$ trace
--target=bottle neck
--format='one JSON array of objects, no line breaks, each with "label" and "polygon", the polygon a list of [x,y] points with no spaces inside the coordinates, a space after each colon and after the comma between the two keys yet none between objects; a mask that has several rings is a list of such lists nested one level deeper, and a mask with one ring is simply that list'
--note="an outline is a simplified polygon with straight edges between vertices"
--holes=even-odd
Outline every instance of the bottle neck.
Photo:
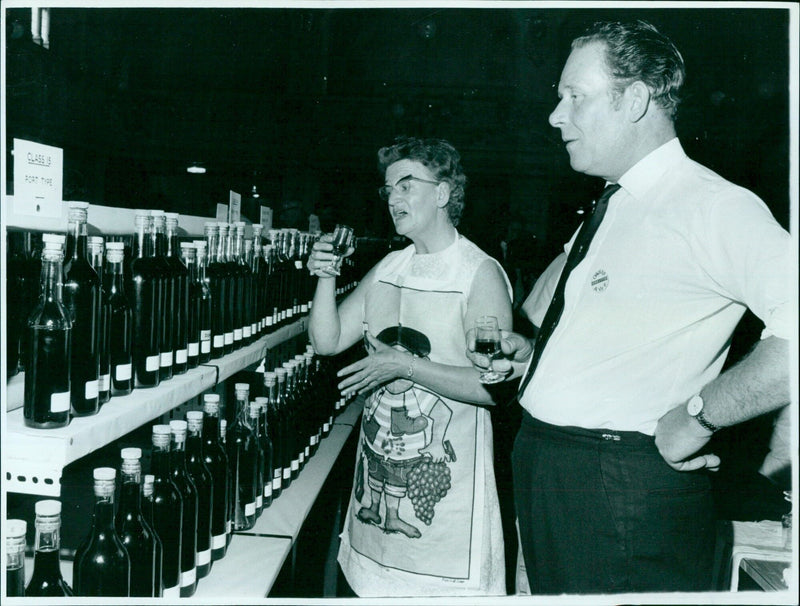
[{"label": "bottle neck", "polygon": [[186,456],[193,458],[198,458],[202,456],[202,439],[200,431],[194,432],[190,431],[187,436],[185,452],[186,450]]},{"label": "bottle neck", "polygon": [[248,395],[241,396],[237,394],[236,397],[236,407],[237,417],[238,421],[244,425],[249,426],[248,417]]},{"label": "bottle neck", "polygon": [[122,515],[127,515],[138,516],[141,512],[141,473],[122,471],[119,510]]},{"label": "bottle neck", "polygon": [[202,267],[212,263],[217,262],[219,235],[215,232],[206,232],[206,255],[200,255],[206,257],[206,259],[198,259],[200,266]]},{"label": "bottle neck", "polygon": [[174,433],[171,442],[170,454],[169,456],[172,473],[185,471],[186,455],[186,444],[185,437],[181,439],[175,439]]},{"label": "bottle neck", "polygon": [[113,489],[109,492],[95,493],[95,503],[93,519],[94,528],[99,530],[114,526],[114,494]]},{"label": "bottle neck", "polygon": [[84,221],[70,220],[68,224],[68,229],[66,241],[66,259],[87,258],[87,251],[88,235],[87,226]]},{"label": "bottle neck", "polygon": [[123,292],[124,288],[124,263],[115,261],[107,261],[106,275],[108,276],[110,291],[115,293],[118,292]]},{"label": "bottle neck", "polygon": [[241,263],[244,257],[244,251],[243,242],[244,238],[243,234],[237,228],[235,235],[231,239],[231,247],[230,258],[236,261]]},{"label": "bottle neck", "polygon": [[179,257],[179,252],[180,248],[179,239],[176,231],[168,225],[165,238],[166,246],[166,256],[173,257],[171,256]]},{"label": "bottle neck", "polygon": [[162,229],[156,228],[153,238],[154,240],[154,250],[155,256],[163,257],[167,256],[167,239],[166,235]]},{"label": "bottle neck", "polygon": [[135,258],[152,257],[152,242],[151,235],[146,222],[145,223],[137,224],[137,230],[133,241],[132,250],[132,256]]},{"label": "bottle neck", "polygon": [[219,263],[224,263],[226,260],[226,248],[228,236],[227,235],[227,231],[223,234],[222,230],[217,238],[216,247],[216,256],[215,261]]},{"label": "bottle neck", "polygon": [[40,281],[41,289],[41,296],[43,301],[49,302],[61,300],[61,293],[62,289],[60,287],[63,283],[63,266],[59,256],[58,258],[51,258],[46,255],[42,261],[41,277]]},{"label": "bottle neck", "polygon": [[198,268],[197,264],[196,257],[192,256],[182,256],[182,262],[186,265],[188,272],[188,277],[189,283],[195,283],[198,279]]},{"label": "bottle neck", "polygon": [[153,472],[156,478],[164,479],[169,476],[170,468],[170,452],[168,446],[156,446],[154,445],[152,453],[152,466]]},{"label": "bottle neck", "polygon": [[48,519],[44,521],[37,519],[36,522],[35,547],[36,552],[44,551],[58,551],[60,548],[60,515],[53,519]]},{"label": "bottle neck", "polygon": [[204,443],[208,445],[209,444],[217,443],[219,440],[219,421],[217,415],[212,415],[206,412],[204,415],[202,435]]}]

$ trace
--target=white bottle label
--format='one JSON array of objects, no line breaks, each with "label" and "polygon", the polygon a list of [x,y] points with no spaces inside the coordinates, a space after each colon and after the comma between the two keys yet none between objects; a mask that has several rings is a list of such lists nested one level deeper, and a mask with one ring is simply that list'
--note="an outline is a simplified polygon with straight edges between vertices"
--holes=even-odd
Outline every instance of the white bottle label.
[{"label": "white bottle label", "polygon": [[201,353],[206,354],[206,353],[210,353],[211,349],[211,341],[209,340],[205,340],[201,342]]},{"label": "white bottle label", "polygon": [[109,372],[108,374],[104,374],[99,377],[99,386],[98,388],[100,392],[110,391],[111,376]]},{"label": "white bottle label", "polygon": [[277,491],[281,489],[282,485],[282,479],[279,475],[278,477],[274,477],[272,481],[272,489],[273,491]]},{"label": "white bottle label", "polygon": [[225,533],[221,535],[216,535],[212,536],[212,549],[216,550],[225,547],[226,542],[226,538]]},{"label": "white bottle label", "polygon": [[251,334],[253,335],[257,334],[261,327],[261,326],[260,322],[253,322],[255,323],[251,323],[250,328]]},{"label": "white bottle label", "polygon": [[256,508],[262,508],[263,506],[263,495],[259,494],[256,498]]},{"label": "white bottle label", "polygon": [[96,379],[85,382],[85,398],[90,399],[97,398],[99,391],[99,381]]},{"label": "white bottle label", "polygon": [[317,434],[315,434],[311,436],[310,441],[311,445],[314,446],[318,443],[318,438]]},{"label": "white bottle label", "polygon": [[210,549],[202,551],[196,553],[196,564],[199,566],[203,566],[209,564],[211,560],[211,550]]},{"label": "white bottle label", "polygon": [[181,572],[181,586],[184,587],[189,586],[195,583],[196,579],[196,568],[189,569],[191,570]]},{"label": "white bottle label", "polygon": [[238,341],[242,340],[243,336],[243,332],[241,328],[236,328],[238,329],[234,329],[233,336],[234,341]]},{"label": "white bottle label", "polygon": [[175,351],[175,364],[185,364],[187,361],[187,357],[188,353],[186,349],[180,349]]},{"label": "white bottle label", "polygon": [[232,530],[232,522],[231,520],[227,520],[226,523],[226,534],[231,534]]},{"label": "white bottle label", "polygon": [[310,457],[310,446],[308,445],[306,445],[303,454],[303,461],[304,461]]},{"label": "white bottle label", "polygon": [[256,507],[256,506],[255,502],[249,502],[251,503],[246,503],[245,506],[244,510],[245,516],[250,516],[255,515]]},{"label": "white bottle label", "polygon": [[301,313],[306,313],[309,311],[309,307],[308,304],[305,303],[301,305]]},{"label": "white bottle label", "polygon": [[269,482],[265,483],[264,488],[263,498],[267,499],[271,498],[272,494],[272,484],[274,481],[273,479],[273,482]]},{"label": "white bottle label", "polygon": [[129,364],[120,364],[115,367],[115,377],[117,381],[122,381],[131,379],[132,375],[132,364],[128,363]]},{"label": "white bottle label", "polygon": [[171,597],[180,598],[180,585],[176,585],[176,586],[168,588],[163,588],[162,595],[163,598],[169,598]]},{"label": "white bottle label", "polygon": [[200,335],[200,340],[201,342],[208,341],[210,342],[211,338],[211,331],[209,330],[201,330]]},{"label": "white bottle label", "polygon": [[330,424],[329,422],[325,422],[323,425],[323,431],[327,433],[330,429]]},{"label": "white bottle label", "polygon": [[220,348],[224,346],[224,335],[214,335],[213,342],[214,349],[215,348]]},{"label": "white bottle label", "polygon": [[299,469],[299,460],[297,459],[293,459],[291,463],[291,471],[298,471]]},{"label": "white bottle label", "polygon": [[192,343],[188,343],[188,356],[191,357],[197,357],[199,354],[199,342],[194,342]]},{"label": "white bottle label", "polygon": [[161,353],[160,358],[160,367],[169,367],[173,365],[173,351]]},{"label": "white bottle label", "polygon": [[224,335],[224,343],[225,345],[229,345],[233,344],[234,340],[234,333],[232,332],[226,332]]},{"label": "white bottle label", "polygon": [[268,326],[268,327],[273,325],[273,320],[272,316],[269,316],[266,318],[265,325]]},{"label": "white bottle label", "polygon": [[247,325],[243,327],[242,332],[242,337],[246,339],[251,337],[252,335],[252,327],[251,325]]},{"label": "white bottle label", "polygon": [[53,393],[50,399],[50,409],[53,413],[69,411],[70,407],[70,391]]},{"label": "white bottle label", "polygon": [[291,468],[284,468],[283,471],[283,479],[285,479],[289,480],[291,477]]},{"label": "white bottle label", "polygon": [[293,309],[291,308],[287,310],[286,315],[287,318],[292,318],[293,316]]},{"label": "white bottle label", "polygon": [[303,264],[301,260],[297,259],[299,260],[295,260],[295,268],[299,270],[303,268]]}]

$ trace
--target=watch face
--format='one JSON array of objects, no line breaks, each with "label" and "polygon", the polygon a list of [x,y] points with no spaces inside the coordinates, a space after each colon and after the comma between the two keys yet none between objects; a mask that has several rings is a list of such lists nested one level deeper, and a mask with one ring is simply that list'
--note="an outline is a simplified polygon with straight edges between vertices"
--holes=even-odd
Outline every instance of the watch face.
[{"label": "watch face", "polygon": [[687,411],[689,415],[694,417],[702,411],[703,407],[703,399],[698,395],[696,395],[691,398],[687,404]]}]

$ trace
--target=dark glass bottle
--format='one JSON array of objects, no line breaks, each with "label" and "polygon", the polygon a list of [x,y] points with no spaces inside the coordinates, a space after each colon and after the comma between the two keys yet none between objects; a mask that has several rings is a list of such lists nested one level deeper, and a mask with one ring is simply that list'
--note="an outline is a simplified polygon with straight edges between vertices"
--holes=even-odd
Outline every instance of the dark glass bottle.
[{"label": "dark glass bottle", "polygon": [[229,284],[227,278],[227,270],[223,263],[219,261],[220,238],[219,233],[219,224],[215,222],[206,222],[204,228],[208,252],[208,261],[206,270],[212,303],[212,317],[211,328],[212,332],[211,347],[211,358],[216,359],[221,357],[226,353],[225,346],[226,335],[230,335],[231,348],[233,343],[232,312],[229,306]]},{"label": "dark glass bottle", "polygon": [[269,436],[268,423],[268,417],[269,401],[268,397],[258,397],[254,399],[259,406],[259,421],[257,427],[257,440],[260,446],[261,458],[261,472],[263,480],[261,485],[262,497],[262,508],[265,509],[271,505],[273,499],[272,494],[272,482],[273,478],[272,463],[272,444]]},{"label": "dark glass bottle", "polygon": [[187,339],[187,369],[195,368],[199,365],[200,349],[200,306],[203,300],[198,296],[197,287],[197,250],[192,242],[181,242],[180,247],[181,260],[187,269],[188,296],[187,307],[186,335]]},{"label": "dark glass bottle", "polygon": [[175,332],[177,311],[176,306],[176,277],[167,257],[166,217],[163,210],[150,210],[153,223],[152,235],[154,243],[154,255],[162,276],[164,289],[161,298],[161,306],[162,314],[159,341],[160,354],[159,365],[160,381],[171,379],[174,373],[175,353]]},{"label": "dark glass bottle", "polygon": [[168,425],[153,425],[152,430],[153,445],[151,461],[154,478],[153,493],[153,528],[160,539],[163,549],[162,574],[163,598],[180,598],[181,576],[181,563],[183,524],[183,501],[179,490],[172,478],[170,463],[170,429]]},{"label": "dark glass bottle", "polygon": [[236,417],[227,432],[226,441],[226,447],[229,463],[229,473],[232,477],[234,482],[233,499],[233,528],[237,531],[251,529],[255,523],[256,513],[257,448],[254,434],[248,420],[249,404],[248,406],[249,387],[248,383],[235,383],[236,403]]},{"label": "dark glass bottle", "polygon": [[231,225],[225,222],[218,222],[219,235],[217,255],[217,262],[221,264],[223,269],[227,286],[225,341],[224,350],[226,354],[231,353],[236,347],[235,333],[236,329],[236,298],[237,294],[235,277],[234,272],[234,264],[230,263],[228,259],[229,234]]},{"label": "dark glass bottle", "polygon": [[189,270],[180,257],[178,233],[178,213],[167,212],[166,217],[166,259],[170,267],[173,278],[173,342],[174,360],[173,371],[176,375],[185,373],[188,368],[188,326],[189,304]]},{"label": "dark glass bottle", "polygon": [[262,265],[260,282],[262,295],[262,311],[264,318],[265,334],[271,334],[275,329],[275,325],[277,317],[277,308],[275,304],[274,282],[273,278],[274,258],[274,249],[271,243],[263,245],[262,252]]},{"label": "dark glass bottle", "polygon": [[[226,548],[230,543],[233,535],[234,513],[234,499],[235,481],[234,476],[226,471],[226,475],[228,479],[227,493],[228,497],[228,510],[226,514],[227,521]],[[219,423],[220,433],[220,441],[222,446],[226,451],[227,458],[227,443],[226,439],[227,431],[227,419],[221,418]],[[230,465],[229,460],[227,465]]]},{"label": "dark glass bottle", "polygon": [[107,466],[93,469],[95,502],[91,530],[76,551],[73,572],[73,587],[76,596],[100,597],[128,597],[130,593],[130,582],[131,564],[129,555],[116,531],[114,524],[114,502],[116,470]]},{"label": "dark glass bottle", "polygon": [[32,576],[25,589],[25,597],[68,597],[73,595],[72,590],[63,578],[61,571],[59,554],[60,548],[61,501],[53,500],[40,500],[35,505],[35,550]]},{"label": "dark glass bottle", "polygon": [[[26,232],[23,237],[24,247],[23,257],[20,261],[19,270],[16,274],[16,282],[10,282],[11,276],[7,284],[7,297],[14,291],[14,296],[17,306],[17,337],[8,344],[10,349],[9,360],[13,359],[19,370],[24,370],[27,357],[27,322],[28,312],[36,306],[40,295],[41,253],[42,246],[39,245],[37,236],[30,232]],[[7,309],[9,314],[8,323],[13,315],[11,298],[7,298]],[[64,238],[63,234],[58,237]]]},{"label": "dark glass bottle", "polygon": [[120,498],[115,524],[117,533],[129,555],[131,567],[130,578],[130,597],[161,597],[161,576],[156,577],[156,572],[160,573],[160,561],[157,566],[156,558],[161,557],[155,532],[143,515],[141,504],[141,448],[123,448],[121,452],[121,475]]},{"label": "dark glass bottle", "polygon": [[64,267],[63,302],[70,313],[73,323],[71,335],[71,400],[72,412],[76,417],[97,414],[100,405],[98,392],[99,386],[101,295],[100,279],[87,258],[87,213],[88,203],[72,201],[69,205],[69,229],[67,235]]},{"label": "dark glass bottle", "polygon": [[24,520],[10,519],[5,522],[6,542],[6,597],[25,597],[25,555],[27,524]]},{"label": "dark glass bottle", "polygon": [[233,299],[233,350],[240,348],[243,344],[243,331],[244,301],[243,297],[244,285],[244,278],[241,272],[241,268],[235,255],[235,247],[237,239],[237,229],[234,223],[220,225],[220,236],[224,242],[224,257],[232,287]]},{"label": "dark glass bottle", "polygon": [[220,396],[216,394],[204,394],[202,440],[203,438],[203,458],[212,476],[213,488],[213,499],[211,523],[212,547],[212,561],[220,560],[225,555],[227,548],[226,536],[231,532],[228,513],[229,508],[228,502],[229,498],[228,459],[220,438],[219,415],[219,406]]},{"label": "dark glass bottle", "polygon": [[214,306],[206,270],[208,259],[205,240],[193,241],[197,254],[197,273],[196,280],[193,285],[192,296],[196,298],[197,314],[199,319],[200,345],[199,363],[204,364],[209,362],[211,358],[213,314]]},{"label": "dark glass bottle", "polygon": [[109,242],[106,246],[106,262],[103,277],[103,293],[108,312],[107,318],[108,348],[111,383],[111,392],[113,396],[127,395],[133,391],[133,315],[125,289],[124,258],[124,242]]},{"label": "dark glass bottle", "polygon": [[297,401],[299,406],[298,411],[298,434],[302,444],[302,451],[303,457],[301,463],[301,469],[308,461],[311,455],[312,443],[312,421],[308,397],[309,383],[308,368],[304,354],[297,354],[294,358],[296,366],[297,379],[296,381]]},{"label": "dark glass bottle", "polygon": [[283,441],[280,431],[280,415],[277,376],[276,372],[269,371],[264,373],[264,380],[268,398],[266,430],[272,445],[272,500],[276,499],[282,494],[283,465]]},{"label": "dark glass bottle", "polygon": [[26,331],[24,392],[23,415],[26,426],[38,428],[53,428],[67,426],[70,421],[70,360],[72,319],[69,312],[62,303],[61,298],[63,249],[60,241],[63,237],[56,234],[44,234],[41,274],[41,292],[38,304],[28,318]]},{"label": "dark glass bottle", "polygon": [[262,225],[258,224],[253,224],[253,242],[251,264],[251,271],[253,278],[253,286],[251,296],[251,308],[255,322],[256,332],[256,337],[259,338],[265,334],[265,326],[263,298],[263,286],[261,282],[263,274],[263,257],[262,259],[263,250],[261,234],[262,229]]},{"label": "dark glass bottle", "polygon": [[126,288],[132,310],[133,326],[133,339],[132,346],[135,387],[153,387],[159,385],[160,344],[162,309],[162,293],[165,281],[160,266],[154,255],[152,232],[152,220],[147,211],[137,212],[135,217],[136,231],[133,242],[130,267],[126,274],[128,281]]},{"label": "dark glass bottle", "polygon": [[208,575],[212,566],[211,551],[212,534],[211,530],[213,511],[213,495],[215,488],[210,470],[206,464],[203,454],[203,441],[202,437],[203,421],[203,411],[187,411],[186,416],[187,428],[188,432],[186,442],[186,467],[190,477],[197,490],[198,511],[196,533],[196,556],[197,578],[201,579]]},{"label": "dark glass bottle", "polygon": [[104,265],[104,254],[105,244],[102,236],[90,236],[88,239],[89,261],[95,271],[100,278],[100,317],[99,330],[100,336],[99,359],[98,396],[101,406],[109,401],[112,395],[111,388],[110,343],[110,307],[103,283]]},{"label": "dark glass bottle", "polygon": [[245,329],[245,341],[250,344],[258,338],[258,325],[255,306],[254,308],[254,295],[256,288],[255,277],[253,273],[253,239],[245,239],[243,242],[243,252],[246,300],[245,301],[245,327],[249,326],[249,334]]},{"label": "dark glass bottle", "polygon": [[155,531],[153,520],[154,486],[154,480],[155,476],[151,474],[145,474],[142,486],[142,513],[144,519],[153,531],[154,547],[155,548],[153,586],[152,593],[153,597],[162,597],[163,593],[162,568],[163,566],[163,546],[160,538]]},{"label": "dark glass bottle", "polygon": [[248,414],[249,423],[253,430],[255,440],[256,462],[256,484],[255,488],[256,502],[256,518],[260,517],[263,510],[264,475],[263,471],[264,463],[264,453],[261,441],[259,440],[260,424],[260,414],[261,404],[258,398],[249,403]]},{"label": "dark glass bottle", "polygon": [[287,395],[287,372],[286,368],[281,367],[275,369],[277,380],[277,397],[276,406],[278,413],[278,426],[277,430],[280,436],[281,444],[281,453],[282,489],[285,490],[291,485],[292,479],[292,461],[294,453],[294,437],[291,427],[290,411],[288,408],[286,399]]},{"label": "dark glass bottle", "polygon": [[181,586],[180,593],[181,597],[190,597],[195,593],[197,585],[196,554],[197,548],[198,496],[197,489],[190,477],[186,465],[186,452],[187,422],[182,420],[172,420],[169,424],[171,432],[170,458],[172,479],[180,491],[183,505],[183,517],[181,559]]},{"label": "dark glass bottle", "polygon": [[287,419],[286,430],[291,437],[290,442],[292,446],[291,455],[291,481],[295,480],[299,473],[301,462],[304,457],[303,439],[301,439],[298,424],[298,407],[296,388],[296,365],[293,359],[287,362],[283,363],[283,367],[286,371],[286,378],[284,400],[285,413],[283,417]]},{"label": "dark glass bottle", "polygon": [[6,231],[6,252],[7,256],[6,271],[6,325],[5,330],[6,366],[7,378],[12,377],[18,373],[22,365],[20,359],[20,345],[25,333],[24,310],[32,308],[22,306],[22,296],[23,274],[26,260],[22,233]]}]

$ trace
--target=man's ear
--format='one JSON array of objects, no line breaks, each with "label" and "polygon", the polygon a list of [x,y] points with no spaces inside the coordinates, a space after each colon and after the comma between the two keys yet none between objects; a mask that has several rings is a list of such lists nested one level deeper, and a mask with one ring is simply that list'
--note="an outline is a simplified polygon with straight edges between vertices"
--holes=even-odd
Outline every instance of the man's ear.
[{"label": "man's ear", "polygon": [[629,85],[625,92],[626,101],[631,122],[637,122],[646,115],[649,106],[651,95],[649,88],[642,81],[636,81]]}]

